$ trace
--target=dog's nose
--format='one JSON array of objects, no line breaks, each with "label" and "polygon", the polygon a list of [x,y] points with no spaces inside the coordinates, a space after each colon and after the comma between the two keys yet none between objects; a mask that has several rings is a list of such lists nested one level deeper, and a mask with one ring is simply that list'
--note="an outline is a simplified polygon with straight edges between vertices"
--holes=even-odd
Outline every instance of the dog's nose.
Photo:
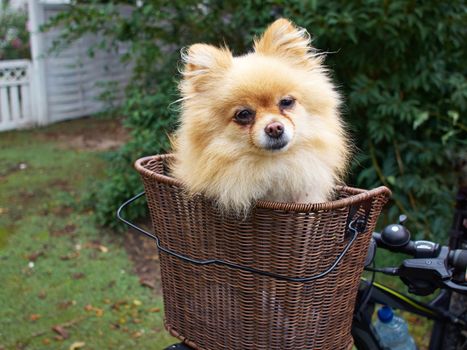
[{"label": "dog's nose", "polygon": [[265,127],[265,131],[267,135],[273,138],[278,138],[283,134],[284,130],[284,126],[282,123],[278,122],[272,122]]}]

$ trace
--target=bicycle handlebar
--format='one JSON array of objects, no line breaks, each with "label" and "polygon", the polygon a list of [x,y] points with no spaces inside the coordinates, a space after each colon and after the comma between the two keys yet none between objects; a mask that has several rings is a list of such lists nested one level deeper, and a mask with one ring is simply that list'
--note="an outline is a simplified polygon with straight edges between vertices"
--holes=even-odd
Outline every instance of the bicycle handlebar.
[{"label": "bicycle handlebar", "polygon": [[[406,254],[418,258],[437,258],[442,247],[437,243],[425,240],[414,241],[410,240],[404,245],[396,247],[385,244],[381,237],[380,233],[374,231],[373,237],[378,248],[382,248],[393,252]],[[461,249],[457,249],[455,250],[450,250],[449,252],[447,261],[451,267],[459,269],[467,269],[467,250]]]},{"label": "bicycle handlebar", "polygon": [[439,252],[440,247],[439,244],[430,241],[422,240],[416,241],[408,240],[404,245],[396,246],[390,245],[386,243],[378,232],[373,232],[373,239],[375,239],[377,246],[384,249],[399,253],[404,253],[408,255],[411,255],[417,258],[431,257],[435,257]]},{"label": "bicycle handlebar", "polygon": [[467,267],[467,250],[459,249],[455,249],[457,250],[451,250],[449,253],[449,261],[455,268],[462,269],[466,269]]}]

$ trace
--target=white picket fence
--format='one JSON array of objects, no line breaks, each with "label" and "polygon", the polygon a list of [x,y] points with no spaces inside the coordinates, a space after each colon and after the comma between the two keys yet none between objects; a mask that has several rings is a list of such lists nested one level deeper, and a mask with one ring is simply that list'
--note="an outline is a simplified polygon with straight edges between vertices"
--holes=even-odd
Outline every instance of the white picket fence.
[{"label": "white picket fence", "polygon": [[94,57],[88,56],[88,50],[101,40],[98,36],[89,36],[82,38],[58,54],[49,54],[49,49],[59,33],[59,28],[43,33],[38,29],[49,19],[60,12],[67,10],[67,0],[28,0],[28,8],[31,44],[31,61],[27,60],[0,61],[0,131],[8,130],[38,125],[44,125],[55,122],[95,114],[106,108],[105,103],[98,98],[109,86],[113,86],[114,104],[122,99],[124,89],[130,79],[132,72],[132,65],[122,65],[120,58],[127,50],[123,46],[111,52],[103,51],[97,51]]},{"label": "white picket fence", "polygon": [[13,60],[11,61],[0,61],[0,131],[28,126],[34,123],[32,116],[31,103],[31,62],[28,60]]}]

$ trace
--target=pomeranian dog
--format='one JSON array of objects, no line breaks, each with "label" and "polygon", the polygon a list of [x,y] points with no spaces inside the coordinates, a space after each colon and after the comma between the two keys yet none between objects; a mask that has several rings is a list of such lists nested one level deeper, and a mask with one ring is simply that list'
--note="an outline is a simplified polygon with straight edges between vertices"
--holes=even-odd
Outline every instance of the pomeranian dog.
[{"label": "pomeranian dog", "polygon": [[209,198],[214,199],[222,209],[240,214],[247,213],[257,199],[286,202],[323,202],[331,199],[334,187],[341,180],[348,163],[350,146],[339,115],[340,98],[323,65],[323,56],[312,47],[310,36],[305,29],[296,27],[286,19],[279,19],[270,25],[261,37],[254,42],[254,51],[242,56],[234,57],[227,47],[219,48],[205,44],[194,44],[181,54],[184,64],[183,77],[180,83],[181,99],[181,122],[173,141],[175,159],[171,167],[172,175],[182,181],[189,193],[202,193]]}]

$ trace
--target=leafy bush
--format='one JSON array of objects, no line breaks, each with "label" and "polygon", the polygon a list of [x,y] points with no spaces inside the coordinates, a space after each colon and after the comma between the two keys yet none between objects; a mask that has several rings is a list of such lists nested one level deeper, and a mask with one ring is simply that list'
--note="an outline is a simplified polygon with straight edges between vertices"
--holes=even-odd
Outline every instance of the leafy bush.
[{"label": "leafy bush", "polygon": [[0,4],[0,60],[21,59],[30,57],[29,33],[27,29],[27,15],[26,11],[22,10],[11,9],[4,4],[3,9]]},{"label": "leafy bush", "polygon": [[320,1],[282,0],[229,2],[211,1],[171,1],[148,0],[122,14],[120,5],[128,3],[115,1],[103,3],[89,1],[84,5],[75,5],[53,21],[52,25],[66,25],[61,41],[65,43],[87,32],[97,32],[112,39],[111,43],[125,42],[131,45],[131,58],[135,63],[135,78],[130,88],[123,110],[126,116],[126,124],[132,131],[132,140],[112,157],[109,181],[102,186],[97,206],[103,223],[114,223],[114,210],[118,203],[142,187],[130,165],[137,157],[167,151],[167,137],[177,117],[176,108],[169,108],[177,98],[176,85],[180,48],[196,42],[219,44],[227,43],[237,55],[250,50],[252,38],[277,17],[288,17],[314,35],[316,47],[329,53],[327,61],[345,98],[345,108],[343,112],[358,148],[349,183],[367,188],[385,184],[394,191],[394,199],[388,215],[393,219],[399,212],[408,214],[412,230],[418,232],[417,238],[444,238],[450,225],[453,196],[457,181],[453,163],[466,145],[467,62],[465,21],[467,8],[463,0],[454,0],[449,2],[400,0],[389,1],[357,0],[343,2],[336,0]]}]

